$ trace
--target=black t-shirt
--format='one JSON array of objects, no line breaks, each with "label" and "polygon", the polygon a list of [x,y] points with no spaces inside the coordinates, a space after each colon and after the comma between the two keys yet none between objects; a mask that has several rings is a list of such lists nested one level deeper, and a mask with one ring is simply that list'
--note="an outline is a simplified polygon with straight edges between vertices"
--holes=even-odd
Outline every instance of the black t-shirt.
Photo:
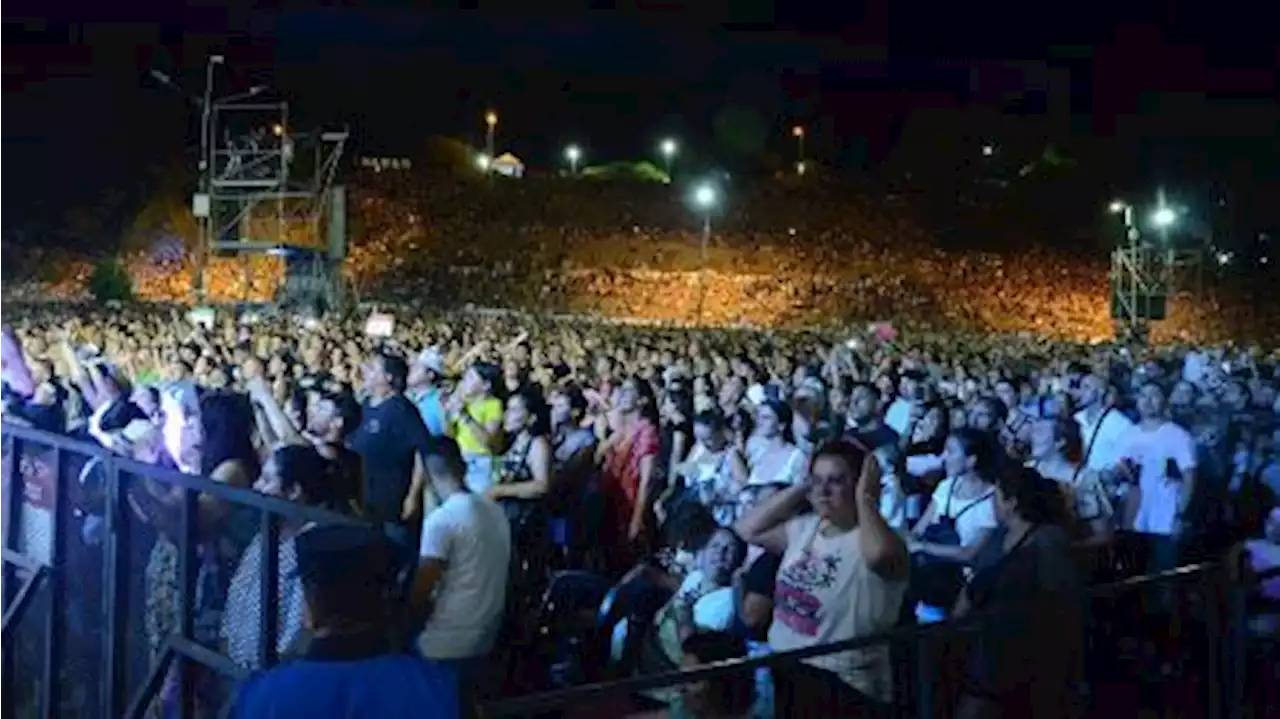
[{"label": "black t-shirt", "polygon": [[845,439],[855,441],[868,450],[874,450],[883,446],[897,444],[900,438],[899,434],[882,422],[877,428],[869,431],[864,431],[857,429],[847,429],[844,435]]},{"label": "black t-shirt", "polygon": [[[781,556],[766,552],[758,557],[750,566],[743,575],[743,595],[755,594],[772,598],[774,594],[776,577],[781,561]],[[740,613],[734,619],[735,631],[744,638],[755,641],[763,641],[767,640],[768,625],[755,629],[750,629],[743,624]]]},{"label": "black t-shirt", "polygon": [[350,446],[363,460],[363,489],[365,510],[373,521],[400,522],[401,508],[411,483],[415,452],[424,453],[428,445],[429,435],[419,413],[412,403],[402,395],[395,395],[375,405],[368,400],[363,406],[361,424],[351,437]]}]

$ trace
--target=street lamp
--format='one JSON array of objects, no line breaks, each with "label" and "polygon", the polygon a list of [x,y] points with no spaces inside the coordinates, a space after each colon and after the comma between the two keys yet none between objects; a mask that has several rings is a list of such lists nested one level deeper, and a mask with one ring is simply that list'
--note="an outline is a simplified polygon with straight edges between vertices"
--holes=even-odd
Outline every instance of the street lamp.
[{"label": "street lamp", "polygon": [[792,135],[797,141],[797,168],[805,161],[805,153],[804,144],[806,132],[803,126],[799,125],[795,125],[792,129]]},{"label": "street lamp", "polygon": [[715,188],[709,183],[702,183],[694,189],[691,199],[695,208],[703,214],[703,224],[700,249],[699,292],[697,307],[697,322],[702,323],[706,291],[705,275],[707,259],[707,253],[711,231],[711,214],[717,202],[718,198]]},{"label": "street lamp", "polygon": [[495,152],[495,132],[498,121],[497,113],[493,110],[488,110],[484,117],[487,128],[486,135],[486,153],[487,157],[492,158]]},{"label": "street lamp", "polygon": [[565,156],[570,164],[572,174],[576,175],[578,164],[582,154],[580,148],[576,145],[569,145],[565,151]]},{"label": "street lamp", "polygon": [[1173,209],[1166,207],[1159,207],[1153,214],[1151,219],[1153,224],[1158,228],[1165,229],[1169,227],[1175,223],[1177,219],[1177,214]]},{"label": "street lamp", "polygon": [[678,148],[676,141],[671,138],[665,138],[660,144],[660,151],[663,157],[667,174],[669,179],[671,174],[672,162]]},{"label": "street lamp", "polygon": [[481,171],[487,173],[490,169],[492,162],[490,155],[486,154],[479,154],[475,160],[477,168]]}]

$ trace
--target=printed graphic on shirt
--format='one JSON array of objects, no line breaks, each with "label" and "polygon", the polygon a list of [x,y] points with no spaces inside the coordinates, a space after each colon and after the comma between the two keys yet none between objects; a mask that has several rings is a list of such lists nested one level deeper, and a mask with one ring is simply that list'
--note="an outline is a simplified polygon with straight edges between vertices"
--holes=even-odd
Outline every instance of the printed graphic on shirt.
[{"label": "printed graphic on shirt", "polygon": [[816,555],[812,550],[807,550],[797,561],[783,568],[777,578],[775,592],[775,617],[791,630],[803,636],[816,636],[819,630],[822,601],[814,594],[831,588],[839,574],[838,570],[843,558],[837,554]]}]

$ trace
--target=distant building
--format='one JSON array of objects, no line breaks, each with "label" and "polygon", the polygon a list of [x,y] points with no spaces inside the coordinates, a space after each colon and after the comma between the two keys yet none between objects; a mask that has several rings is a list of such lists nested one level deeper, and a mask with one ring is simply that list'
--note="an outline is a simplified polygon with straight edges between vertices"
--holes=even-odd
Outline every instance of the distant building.
[{"label": "distant building", "polygon": [[375,172],[394,171],[406,171],[412,169],[412,164],[411,159],[400,157],[360,156],[358,163],[361,168],[371,170]]},{"label": "distant building", "polygon": [[511,153],[507,152],[499,156],[492,161],[491,166],[492,171],[496,172],[505,176],[518,179],[522,177],[525,171],[525,166],[523,162]]}]

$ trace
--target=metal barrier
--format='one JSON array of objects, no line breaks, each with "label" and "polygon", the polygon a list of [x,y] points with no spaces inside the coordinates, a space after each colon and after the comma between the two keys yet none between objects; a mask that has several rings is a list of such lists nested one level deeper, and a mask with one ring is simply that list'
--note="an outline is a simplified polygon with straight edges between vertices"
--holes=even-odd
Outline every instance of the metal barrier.
[{"label": "metal barrier", "polygon": [[[56,717],[63,712],[83,717],[144,717],[173,670],[177,673],[177,707],[181,716],[193,716],[193,665],[203,666],[222,678],[238,680],[245,672],[216,648],[199,643],[194,635],[200,495],[206,495],[241,510],[255,512],[262,549],[258,593],[262,616],[258,624],[259,663],[264,667],[276,663],[278,609],[276,597],[281,523],[358,524],[358,520],[118,456],[94,444],[7,423],[2,424],[5,510],[4,565],[4,716]],[[140,482],[155,482],[176,498],[168,507],[177,511],[176,536],[168,537],[178,552],[177,625],[164,641],[128,701],[127,665],[141,634],[129,609],[135,575],[128,570],[137,535],[129,492]],[[78,654],[100,652],[100,662],[90,661],[91,678],[76,678],[65,662]],[[72,615],[85,612],[78,651],[66,651]],[[94,463],[102,484],[96,493],[85,485],[86,467]],[[79,532],[102,523],[99,545],[80,540]],[[21,682],[30,682],[37,691],[34,700],[18,689]],[[13,641],[38,622],[41,635]],[[101,591],[95,595],[90,588],[100,578]],[[37,642],[43,645],[38,651],[22,651]],[[77,560],[89,566],[76,571]]]},{"label": "metal barrier", "polygon": [[[695,669],[640,676],[490,702],[481,709],[482,717],[534,717],[550,711],[582,706],[598,700],[717,679],[767,668],[772,669],[806,659],[882,645],[912,645],[919,657],[921,645],[946,640],[961,634],[976,632],[988,624],[1008,620],[1012,614],[1006,608],[997,613],[988,613],[931,625],[905,627],[877,635],[760,656],[713,663]],[[1173,570],[1090,587],[1079,597],[1083,603],[1167,584],[1195,582],[1200,595],[1213,603],[1205,611],[1208,638],[1206,704],[1208,719],[1239,716],[1245,693],[1245,587],[1240,580],[1239,568],[1229,565],[1227,559],[1184,566]],[[925,719],[938,715],[932,689],[936,678],[925,664],[917,664],[914,680],[915,706],[910,716]],[[1028,607],[1028,611],[1039,611],[1041,607]]]}]

